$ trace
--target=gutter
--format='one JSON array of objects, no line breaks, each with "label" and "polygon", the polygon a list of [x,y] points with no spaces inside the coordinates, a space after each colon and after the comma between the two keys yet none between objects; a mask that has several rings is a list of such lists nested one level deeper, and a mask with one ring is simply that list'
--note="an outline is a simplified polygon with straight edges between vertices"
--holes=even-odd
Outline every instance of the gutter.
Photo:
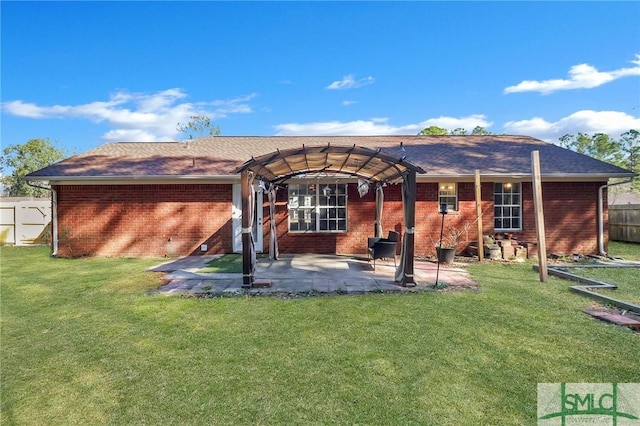
[{"label": "gutter", "polygon": [[[191,181],[195,180],[218,181],[235,181],[240,179],[240,174],[229,173],[222,175],[105,175],[93,176],[89,175],[67,176],[25,176],[26,180],[38,181],[75,182],[126,181],[152,181],[156,180],[165,181]],[[541,175],[544,181],[568,180],[591,181],[614,178],[633,178],[635,174],[631,173],[618,174],[604,173],[583,174],[585,173],[550,173]],[[418,179],[474,179],[476,174],[460,173],[442,173],[429,172],[416,174]],[[481,179],[510,179],[526,181],[531,180],[531,173],[487,172],[481,174]]]},{"label": "gutter", "polygon": [[[541,176],[543,181],[601,181],[602,179],[621,178],[633,178],[635,174],[631,173],[610,174],[612,173],[594,173],[590,174],[580,173],[548,173]],[[525,181],[531,181],[531,173],[512,173],[506,172],[502,173],[496,172],[481,172],[481,178],[486,181],[488,179],[509,179]],[[434,173],[417,174],[418,179],[422,178],[443,179],[474,179],[475,175],[467,173]]]},{"label": "gutter", "polygon": [[58,249],[59,245],[58,234],[57,208],[57,192],[52,188],[39,185],[32,183],[28,180],[26,180],[27,185],[32,187],[46,190],[51,192],[52,212],[52,251],[51,256],[55,258],[58,254]]},{"label": "gutter", "polygon": [[632,176],[629,180],[615,183],[607,184],[600,186],[598,190],[598,210],[597,214],[598,226],[598,242],[599,254],[606,257],[607,253],[604,249],[604,207],[603,192],[604,188],[606,188],[629,183],[632,183],[634,179]]},{"label": "gutter", "polygon": [[191,181],[195,180],[218,181],[240,181],[240,175],[229,174],[231,175],[174,175],[124,175],[102,176],[26,176],[25,180],[57,182],[95,182],[128,181],[132,182],[145,181]]}]

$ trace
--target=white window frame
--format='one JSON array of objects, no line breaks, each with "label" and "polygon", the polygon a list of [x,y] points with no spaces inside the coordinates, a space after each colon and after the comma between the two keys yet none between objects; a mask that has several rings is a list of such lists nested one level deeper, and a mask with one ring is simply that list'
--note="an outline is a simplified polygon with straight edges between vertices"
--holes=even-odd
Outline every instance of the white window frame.
[{"label": "white window frame", "polygon": [[[288,187],[288,231],[292,233],[348,233],[348,184],[316,180],[290,183]],[[292,229],[293,224],[298,223],[298,220],[291,220],[300,218],[301,214],[306,218],[305,222],[312,224],[309,229]],[[311,185],[315,185],[314,193],[308,189]],[[298,189],[299,193],[293,194],[292,189]],[[331,223],[335,223],[335,229],[331,229]],[[342,223],[345,229],[337,229]],[[339,205],[342,201],[345,205]],[[303,192],[301,187],[305,187]]]},{"label": "white window frame", "polygon": [[[441,204],[446,203],[448,212],[456,212],[459,210],[458,203],[458,186],[456,182],[438,182],[438,210]],[[450,200],[453,200],[453,208],[448,207],[452,204]]]},{"label": "white window frame", "polygon": [[[519,182],[494,182],[494,231],[522,231],[523,222],[522,217],[522,184]],[[498,220],[509,220],[511,226],[513,219],[518,219],[518,226],[502,227],[498,227]],[[500,215],[497,215],[498,209],[502,209]],[[518,214],[513,214],[515,210]],[[505,215],[505,208],[507,212]]]}]

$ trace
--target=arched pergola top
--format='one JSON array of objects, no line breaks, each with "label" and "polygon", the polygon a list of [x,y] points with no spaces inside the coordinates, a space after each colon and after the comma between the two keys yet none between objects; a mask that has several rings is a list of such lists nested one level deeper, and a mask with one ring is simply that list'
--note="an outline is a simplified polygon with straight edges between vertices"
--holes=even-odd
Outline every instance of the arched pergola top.
[{"label": "arched pergola top", "polygon": [[404,176],[410,172],[425,173],[423,169],[406,160],[405,157],[398,157],[381,151],[359,146],[334,146],[329,144],[325,146],[304,146],[300,148],[283,150],[277,150],[272,153],[253,158],[234,170],[235,174],[245,171],[252,171],[255,177],[264,181],[275,182],[284,180],[292,176],[322,171],[359,176],[373,182],[402,182]]},{"label": "arched pergola top", "polygon": [[[242,218],[243,265],[243,286],[249,287],[253,286],[256,260],[252,234],[253,220],[252,216],[254,199],[253,180],[258,179],[273,183],[284,180],[292,176],[323,171],[359,176],[373,182],[383,182],[402,183],[403,208],[405,227],[400,257],[400,263],[397,268],[395,279],[403,285],[415,285],[413,273],[414,238],[415,228],[415,198],[417,173],[425,173],[423,169],[409,162],[403,157],[397,157],[381,151],[359,146],[328,146],[303,146],[297,149],[277,150],[272,153],[253,158],[233,171],[241,174]],[[276,238],[275,228],[272,228],[272,238]]]}]

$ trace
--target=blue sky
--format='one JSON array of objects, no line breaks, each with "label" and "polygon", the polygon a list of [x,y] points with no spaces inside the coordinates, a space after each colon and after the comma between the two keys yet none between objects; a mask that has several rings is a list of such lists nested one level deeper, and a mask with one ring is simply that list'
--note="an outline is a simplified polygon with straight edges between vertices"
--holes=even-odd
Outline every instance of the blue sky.
[{"label": "blue sky", "polygon": [[208,115],[225,135],[299,135],[414,134],[431,125],[472,130],[477,124],[495,133],[524,134],[555,142],[565,133],[604,132],[616,137],[631,128],[640,129],[640,2],[98,2],[1,2],[1,144],[21,144],[32,138],[49,137],[65,148],[78,153],[107,142],[180,140],[176,125],[194,115]]}]

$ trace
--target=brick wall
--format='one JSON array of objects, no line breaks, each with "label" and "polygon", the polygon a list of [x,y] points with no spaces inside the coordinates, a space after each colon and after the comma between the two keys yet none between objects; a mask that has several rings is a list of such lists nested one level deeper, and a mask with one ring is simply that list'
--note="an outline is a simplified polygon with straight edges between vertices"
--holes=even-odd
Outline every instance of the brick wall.
[{"label": "brick wall", "polygon": [[[279,249],[283,253],[326,253],[351,254],[366,253],[366,239],[374,234],[375,208],[375,198],[372,192],[360,198],[355,184],[349,184],[348,189],[347,215],[348,219],[348,232],[324,233],[302,233],[288,232],[287,199],[288,194],[286,189],[279,190],[277,196],[276,218]],[[269,239],[268,209],[265,209],[265,250],[268,249]],[[390,205],[385,197],[385,217],[389,211]]]},{"label": "brick wall", "polygon": [[[593,254],[597,252],[597,189],[605,182],[566,183],[547,182],[543,184],[543,199],[548,252]],[[366,254],[366,238],[374,235],[375,199],[373,191],[360,199],[354,184],[349,186],[348,212],[349,224],[349,233],[300,234],[289,233],[286,206],[287,190],[278,191],[277,226],[280,251],[284,253],[317,253]],[[439,236],[442,216],[438,214],[438,185],[434,183],[421,183],[417,185],[415,255],[433,255]],[[449,226],[463,227],[465,223],[469,223],[469,232],[463,236],[466,241],[459,246],[460,251],[477,241],[475,191],[473,182],[458,183],[459,211],[447,214],[445,218],[445,229]],[[401,185],[386,186],[383,213],[383,228],[385,235],[390,229],[404,233],[401,191]],[[521,241],[536,241],[532,184],[524,182],[522,188],[523,231],[513,234]],[[485,182],[481,185],[483,234],[494,234],[493,198],[493,182]],[[267,249],[269,236],[268,209],[265,209],[265,246]],[[605,212],[605,234],[607,229]]]},{"label": "brick wall", "polygon": [[203,243],[208,245],[207,253],[231,252],[231,208],[232,198],[231,185],[68,185],[54,186],[58,197],[59,256],[165,256],[201,254],[200,247]]},{"label": "brick wall", "polygon": [[[597,235],[597,218],[598,188],[607,182],[577,182],[573,183],[543,183],[543,200],[545,220],[547,251],[568,254],[576,253],[587,254],[594,254],[598,252]],[[523,236],[531,240],[535,239],[535,229],[532,184],[523,184],[524,200],[524,219],[526,228]],[[608,242],[608,214],[605,191],[604,214],[604,242]]]},{"label": "brick wall", "polygon": [[[208,244],[207,253],[232,252],[231,206],[232,202],[232,186],[228,184],[214,185],[191,185],[66,185],[53,187],[58,193],[59,256],[167,256],[201,254],[200,245]],[[543,192],[548,252],[589,254],[597,252],[597,190],[604,182],[544,183]],[[276,217],[280,251],[284,253],[318,253],[365,254],[367,237],[374,236],[375,198],[373,191],[361,198],[354,183],[348,186],[348,233],[288,233],[287,190],[278,190]],[[442,215],[438,214],[437,183],[422,183],[417,185],[415,255],[433,255],[438,240]],[[466,243],[476,243],[474,183],[458,183],[459,212],[446,215],[445,226],[470,224]],[[385,188],[382,226],[385,234],[390,230],[404,233],[401,191],[401,185],[390,185]],[[523,183],[523,231],[514,234],[521,241],[536,241],[532,190],[531,183]],[[483,234],[493,234],[493,183],[485,181],[482,185]],[[265,252],[269,243],[269,208],[265,197],[263,227]],[[608,230],[605,211],[605,232]]]}]

